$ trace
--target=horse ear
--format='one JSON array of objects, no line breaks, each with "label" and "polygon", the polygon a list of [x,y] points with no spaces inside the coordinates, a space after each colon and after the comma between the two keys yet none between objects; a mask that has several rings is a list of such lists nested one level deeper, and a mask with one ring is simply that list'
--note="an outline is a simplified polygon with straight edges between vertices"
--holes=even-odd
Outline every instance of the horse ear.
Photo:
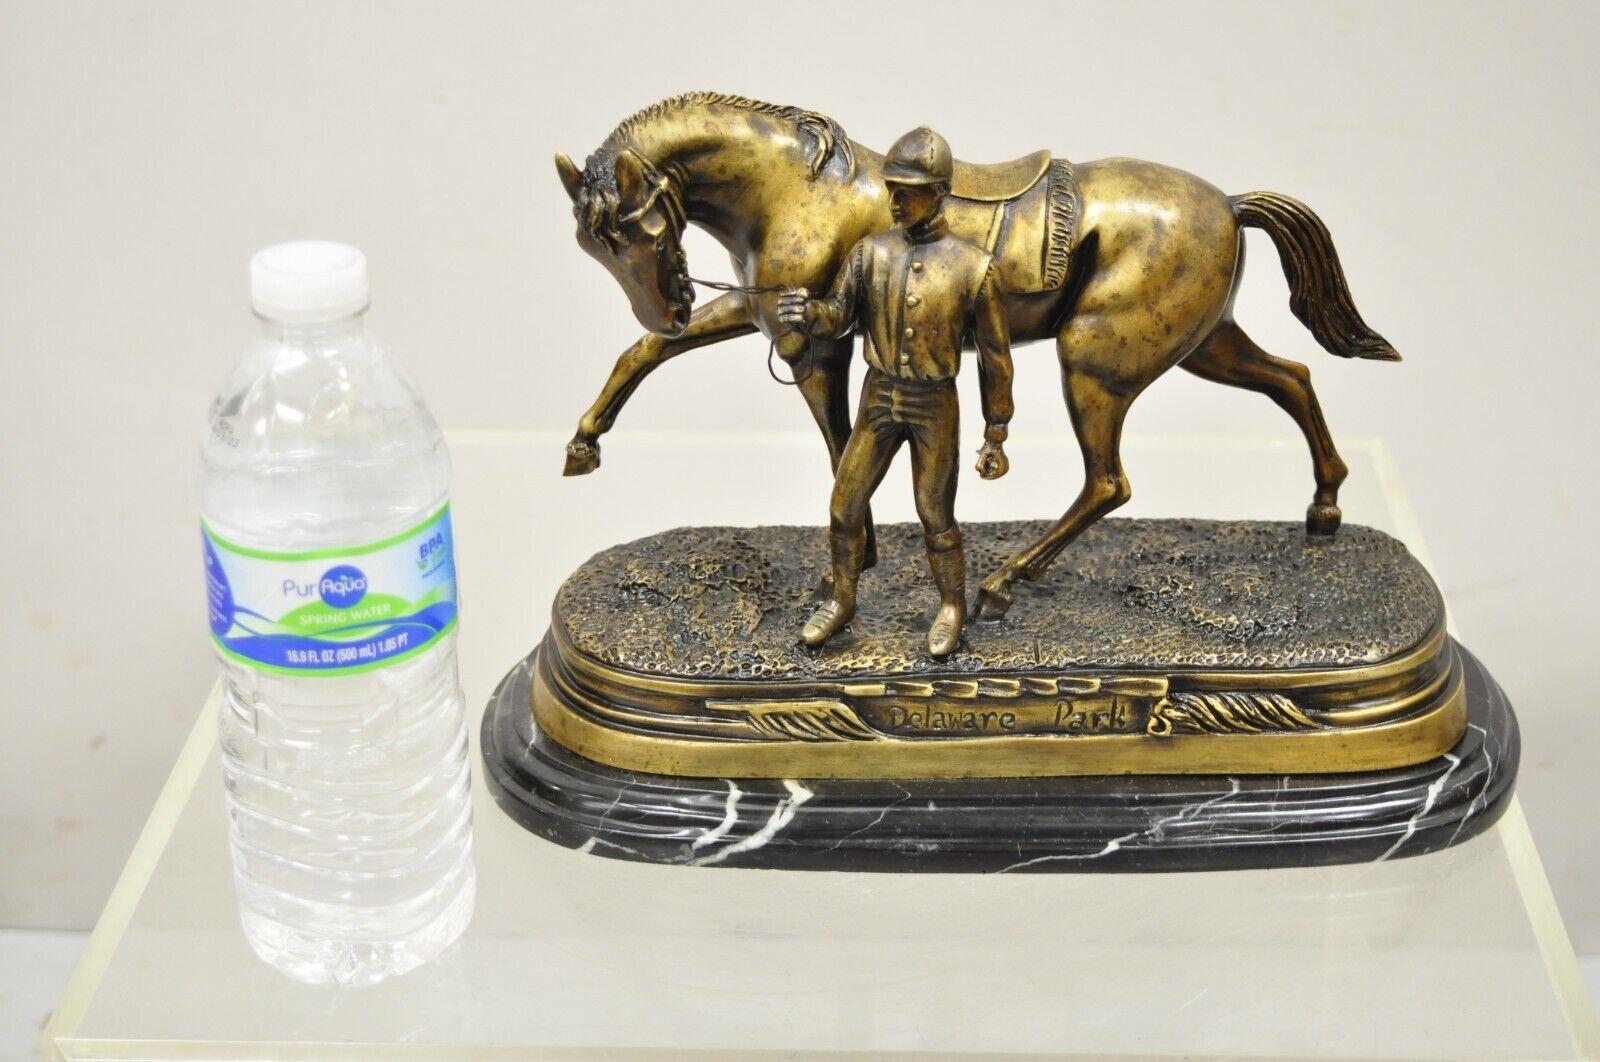
[{"label": "horse ear", "polygon": [[565,153],[558,153],[555,157],[555,162],[558,174],[566,191],[570,198],[576,201],[581,190],[582,184],[582,173]]},{"label": "horse ear", "polygon": [[630,149],[625,149],[616,156],[614,170],[620,202],[634,207],[642,202],[649,193],[648,180],[642,160]]}]

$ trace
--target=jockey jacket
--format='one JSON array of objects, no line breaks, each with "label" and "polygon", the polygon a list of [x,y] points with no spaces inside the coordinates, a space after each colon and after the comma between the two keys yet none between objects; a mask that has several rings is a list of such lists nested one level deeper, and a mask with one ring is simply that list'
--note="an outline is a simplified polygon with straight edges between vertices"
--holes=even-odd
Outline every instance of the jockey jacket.
[{"label": "jockey jacket", "polygon": [[986,425],[1000,440],[1013,414],[1012,379],[1008,321],[992,256],[970,241],[950,233],[942,215],[914,234],[898,227],[862,238],[852,249],[827,296],[817,301],[813,335],[840,338],[859,324],[864,334],[867,364],[886,377],[930,383],[952,381],[959,370],[962,347],[970,335],[977,352],[981,397]]}]

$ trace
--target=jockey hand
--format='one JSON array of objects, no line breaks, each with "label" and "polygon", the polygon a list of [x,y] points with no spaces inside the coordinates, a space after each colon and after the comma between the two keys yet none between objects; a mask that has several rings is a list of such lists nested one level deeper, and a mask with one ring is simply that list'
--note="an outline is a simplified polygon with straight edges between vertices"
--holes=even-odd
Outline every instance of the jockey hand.
[{"label": "jockey hand", "polygon": [[995,441],[985,441],[979,452],[976,469],[981,478],[988,480],[998,479],[1006,474],[1009,469],[1009,461],[1003,450],[1003,444]]},{"label": "jockey hand", "polygon": [[816,322],[817,312],[815,301],[810,298],[808,290],[802,287],[783,291],[778,298],[778,313],[779,321],[795,330],[808,333]]}]

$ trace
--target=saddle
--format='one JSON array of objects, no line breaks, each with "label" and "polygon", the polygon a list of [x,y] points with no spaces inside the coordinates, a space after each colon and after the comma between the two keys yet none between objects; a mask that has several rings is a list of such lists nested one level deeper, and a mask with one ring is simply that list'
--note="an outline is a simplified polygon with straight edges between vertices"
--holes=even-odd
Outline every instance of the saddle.
[{"label": "saddle", "polygon": [[1005,163],[975,164],[956,161],[946,215],[951,230],[993,254],[1004,291],[1016,294],[1055,291],[1065,284],[1079,233],[1080,193],[1073,165],[1065,159],[1053,159],[1048,151],[1040,151]]}]

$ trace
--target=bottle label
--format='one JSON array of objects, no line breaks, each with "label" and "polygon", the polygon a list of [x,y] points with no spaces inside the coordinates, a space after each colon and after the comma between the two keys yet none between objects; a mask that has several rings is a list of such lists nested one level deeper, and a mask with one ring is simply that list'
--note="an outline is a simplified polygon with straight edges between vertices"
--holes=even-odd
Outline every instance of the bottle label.
[{"label": "bottle label", "polygon": [[301,674],[348,674],[382,667],[425,650],[454,627],[458,612],[451,521],[447,505],[409,531],[363,547],[279,554],[241,547],[219,537],[202,519],[202,535],[211,633],[222,654],[260,670]]}]

